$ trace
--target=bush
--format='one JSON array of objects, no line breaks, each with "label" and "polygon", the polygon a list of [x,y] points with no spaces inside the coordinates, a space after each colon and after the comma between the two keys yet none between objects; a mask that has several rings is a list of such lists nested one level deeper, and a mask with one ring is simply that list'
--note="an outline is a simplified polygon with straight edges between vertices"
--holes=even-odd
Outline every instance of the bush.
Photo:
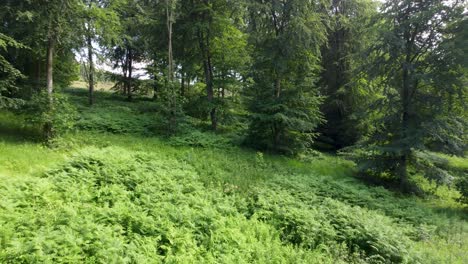
[{"label": "bush", "polygon": [[73,105],[69,103],[67,96],[59,93],[54,93],[51,99],[46,92],[39,92],[41,93],[34,94],[31,99],[21,111],[27,115],[26,121],[36,125],[42,127],[46,124],[52,124],[52,136],[59,136],[73,129],[75,126],[78,115],[77,110]]},{"label": "bush", "polygon": [[459,191],[461,195],[461,197],[457,200],[460,202],[466,204],[468,204],[468,175],[466,174],[464,174],[464,176],[459,178],[456,182],[456,186]]}]

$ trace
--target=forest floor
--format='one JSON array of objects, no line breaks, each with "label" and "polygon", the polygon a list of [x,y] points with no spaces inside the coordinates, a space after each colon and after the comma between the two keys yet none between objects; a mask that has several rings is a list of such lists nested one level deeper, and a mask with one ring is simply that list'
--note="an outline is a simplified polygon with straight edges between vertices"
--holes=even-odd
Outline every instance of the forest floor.
[{"label": "forest floor", "polygon": [[[140,99],[130,102],[107,92],[98,92],[95,106],[87,107],[86,90],[69,88],[66,93],[81,115],[75,131],[59,138],[50,149],[35,140],[36,129],[24,126],[20,116],[0,111],[0,263],[7,263],[468,263],[468,209],[455,201],[458,193],[445,187],[434,189],[434,195],[423,198],[404,196],[381,187],[366,185],[356,178],[354,164],[339,157],[318,153],[292,158],[262,153],[236,146],[236,133],[225,127],[223,134],[204,131],[203,123],[192,122],[192,127],[175,136],[157,136],[158,105],[150,100]],[[451,165],[466,169],[468,159],[451,159]],[[428,183],[426,188],[435,188]]]}]

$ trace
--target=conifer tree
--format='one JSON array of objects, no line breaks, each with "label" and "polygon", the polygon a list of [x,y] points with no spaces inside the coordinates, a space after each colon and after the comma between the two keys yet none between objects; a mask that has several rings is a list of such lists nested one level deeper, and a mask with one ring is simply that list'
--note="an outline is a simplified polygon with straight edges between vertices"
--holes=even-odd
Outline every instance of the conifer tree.
[{"label": "conifer tree", "polygon": [[376,131],[364,145],[366,150],[359,158],[361,169],[368,174],[379,177],[393,177],[399,184],[402,191],[407,192],[417,191],[411,180],[411,175],[419,173],[439,183],[449,183],[454,179],[444,168],[444,163],[429,152],[437,146],[437,150],[460,155],[466,150],[466,121],[461,119],[459,114],[444,108],[445,103],[454,90],[466,95],[466,88],[461,80],[463,68],[443,45],[454,36],[450,32],[451,25],[462,19],[463,7],[462,1],[449,1],[429,0],[425,1],[391,0],[385,3],[382,9],[382,17],[380,38],[375,48],[372,62],[373,70],[383,88],[384,97],[378,103],[382,117]]},{"label": "conifer tree", "polygon": [[286,0],[288,1],[272,0],[268,1],[253,1],[249,7],[249,34],[253,52],[252,56],[253,64],[251,73],[254,83],[249,93],[250,99],[249,108],[251,112],[251,116],[248,141],[258,147],[282,152],[291,153],[308,146],[316,135],[315,130],[322,119],[319,109],[322,100],[318,95],[315,84],[319,69],[320,47],[325,42],[326,32],[319,13],[317,4],[313,1]]}]

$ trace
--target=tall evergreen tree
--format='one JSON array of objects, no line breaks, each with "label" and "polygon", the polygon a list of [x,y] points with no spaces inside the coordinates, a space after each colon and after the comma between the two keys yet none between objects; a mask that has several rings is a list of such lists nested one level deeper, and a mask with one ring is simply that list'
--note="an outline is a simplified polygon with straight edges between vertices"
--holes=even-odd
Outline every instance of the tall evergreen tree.
[{"label": "tall evergreen tree", "polygon": [[322,53],[321,65],[323,69],[319,83],[321,88],[321,92],[326,98],[321,108],[327,122],[318,127],[321,134],[321,140],[335,148],[340,148],[354,144],[358,139],[363,131],[358,128],[360,120],[356,116],[356,112],[359,107],[359,97],[362,96],[356,89],[358,89],[354,82],[356,72],[360,70],[358,65],[359,59],[359,54],[370,45],[371,37],[368,31],[371,26],[371,18],[376,14],[377,10],[376,5],[370,0],[331,0],[328,5],[324,7],[324,12],[327,16],[327,40],[321,49]]},{"label": "tall evergreen tree", "polygon": [[454,89],[462,93],[466,88],[460,80],[463,67],[453,59],[442,44],[452,37],[449,31],[452,24],[462,19],[463,7],[462,1],[448,1],[428,0],[424,1],[390,0],[383,5],[380,39],[376,46],[372,64],[386,95],[379,103],[383,116],[377,130],[365,144],[367,151],[360,158],[361,169],[370,175],[377,176],[394,177],[399,182],[401,190],[407,192],[415,191],[415,185],[411,183],[411,174],[417,172],[440,183],[449,183],[453,177],[444,169],[429,151],[437,144],[440,150],[454,154],[462,154],[466,149],[466,121],[461,120],[456,113],[444,110],[444,102]]},{"label": "tall evergreen tree", "polygon": [[249,132],[249,141],[259,147],[282,152],[294,152],[309,145],[316,135],[315,130],[317,126],[322,120],[319,107],[322,100],[317,96],[317,90],[314,84],[319,70],[320,47],[325,41],[326,33],[318,7],[314,1],[287,0],[270,0],[268,1],[253,1],[249,7],[249,26],[250,42],[253,47],[253,66],[251,70],[254,82],[253,86],[249,92],[250,100],[249,108],[251,112],[251,120]]}]

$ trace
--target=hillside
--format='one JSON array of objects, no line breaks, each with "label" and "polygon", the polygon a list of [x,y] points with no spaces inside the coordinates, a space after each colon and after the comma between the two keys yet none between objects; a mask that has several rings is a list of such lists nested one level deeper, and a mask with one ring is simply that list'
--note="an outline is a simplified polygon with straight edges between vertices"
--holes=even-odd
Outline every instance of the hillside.
[{"label": "hillside", "polygon": [[[35,141],[36,130],[22,126],[21,117],[4,112],[0,113],[0,237],[0,263],[468,263],[468,209],[453,200],[459,194],[441,186],[431,196],[420,198],[405,196],[379,187],[367,185],[357,178],[354,164],[342,158],[317,152],[295,158],[267,154],[236,146],[236,132],[228,129],[217,134],[204,131],[204,124],[192,120],[190,131],[171,137],[157,134],[158,104],[144,99],[128,102],[107,92],[97,92],[95,106],[86,106],[86,90],[70,89],[65,92],[80,114],[76,131],[57,139],[50,149]],[[467,159],[453,159],[453,165],[466,169]]]}]

